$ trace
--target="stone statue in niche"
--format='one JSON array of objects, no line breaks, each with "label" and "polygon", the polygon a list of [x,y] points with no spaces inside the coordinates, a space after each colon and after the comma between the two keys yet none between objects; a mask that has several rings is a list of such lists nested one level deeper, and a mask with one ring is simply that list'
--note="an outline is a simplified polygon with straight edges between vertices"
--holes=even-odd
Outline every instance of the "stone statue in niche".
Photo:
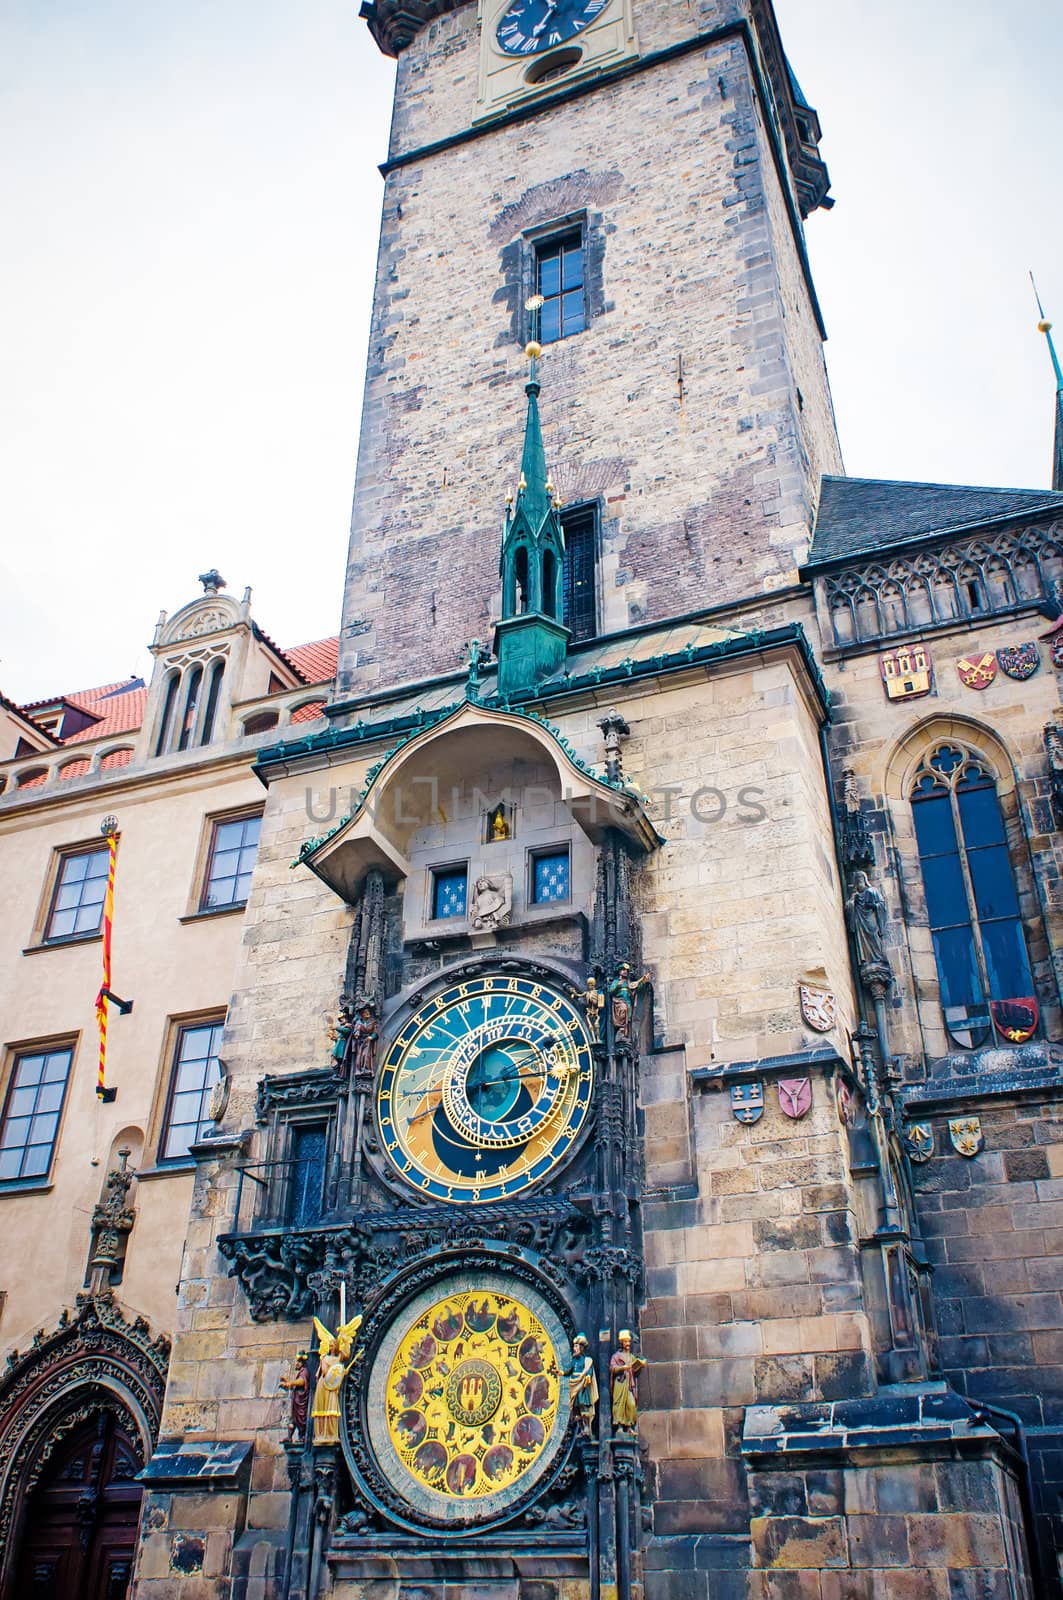
[{"label": "stone statue in niche", "polygon": [[601,1042],[601,1033],[602,1015],[605,1004],[605,998],[594,977],[588,977],[587,987],[581,996],[590,1035],[594,1042]]},{"label": "stone statue in niche", "polygon": [[885,946],[888,917],[885,899],[878,888],[873,885],[866,871],[860,870],[854,874],[852,892],[846,902],[846,915],[854,941],[861,973],[868,968],[890,968]]},{"label": "stone statue in niche", "polygon": [[360,1005],[350,1031],[350,1055],[353,1077],[357,1080],[371,1080],[374,1072],[376,1046],[379,1035],[379,1029],[375,1006],[368,1002]]},{"label": "stone statue in niche", "polygon": [[329,1029],[329,1035],[332,1041],[330,1056],[335,1072],[341,1076],[346,1076],[347,1068],[347,1051],[354,1024],[353,1009],[347,1000],[341,1000],[338,1017]]},{"label": "stone statue in niche", "polygon": [[644,974],[638,979],[631,979],[631,965],[622,961],[615,977],[609,986],[612,1019],[615,1038],[619,1041],[630,1042],[636,1002],[639,991],[650,983],[649,974]]},{"label": "stone statue in niche", "polygon": [[512,911],[512,899],[513,881],[512,874],[484,875],[476,879],[470,910],[471,927],[477,931],[491,931],[508,924]]},{"label": "stone statue in niche", "polygon": [[618,1348],[610,1358],[610,1391],[611,1409],[614,1431],[632,1433],[637,1432],[638,1416],[638,1376],[646,1364],[644,1359],[635,1355],[632,1350],[632,1333],[625,1328],[618,1333]]}]

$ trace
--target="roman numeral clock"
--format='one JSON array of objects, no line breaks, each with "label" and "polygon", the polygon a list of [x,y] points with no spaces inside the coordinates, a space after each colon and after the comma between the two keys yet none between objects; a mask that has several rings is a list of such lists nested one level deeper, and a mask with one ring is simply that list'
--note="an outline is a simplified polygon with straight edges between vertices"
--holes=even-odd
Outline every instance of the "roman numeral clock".
[{"label": "roman numeral clock", "polygon": [[632,0],[481,0],[480,119],[495,116],[509,107],[546,90],[561,90],[565,85],[634,57],[638,52],[632,17]]}]

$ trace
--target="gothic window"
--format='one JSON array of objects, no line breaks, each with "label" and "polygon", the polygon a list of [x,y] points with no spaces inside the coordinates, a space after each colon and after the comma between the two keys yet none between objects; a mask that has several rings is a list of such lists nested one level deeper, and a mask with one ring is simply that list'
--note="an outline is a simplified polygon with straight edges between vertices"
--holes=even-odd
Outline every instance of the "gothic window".
[{"label": "gothic window", "polygon": [[467,866],[436,868],[432,873],[431,920],[459,920],[465,918],[467,909]]},{"label": "gothic window", "polygon": [[48,943],[95,935],[99,929],[109,870],[109,853],[107,847],[85,849],[63,853],[60,858],[46,926],[45,939]]},{"label": "gothic window", "polygon": [[159,1161],[187,1160],[191,1146],[212,1126],[209,1109],[212,1092],[221,1075],[219,1051],[224,1019],[179,1026],[176,1032],[170,1083],[159,1154]]},{"label": "gothic window", "polygon": [[179,736],[176,749],[184,751],[192,743],[203,673],[202,667],[197,665],[188,674]]},{"label": "gothic window", "polygon": [[286,1221],[292,1227],[312,1226],[322,1219],[328,1129],[325,1123],[294,1124],[291,1131],[289,1187]]},{"label": "gothic window", "polygon": [[214,910],[243,905],[247,900],[260,837],[261,813],[213,822],[208,862],[199,910]]},{"label": "gothic window", "polygon": [[533,852],[530,864],[530,902],[535,905],[542,905],[567,902],[571,897],[570,853],[568,847]]},{"label": "gothic window", "polygon": [[527,548],[521,544],[516,550],[514,567],[516,592],[513,598],[513,614],[524,614],[529,608],[529,561]]},{"label": "gothic window", "polygon": [[208,744],[212,738],[225,665],[224,659],[217,659],[212,666],[209,678],[207,699],[205,708],[202,731],[199,741],[202,745]]},{"label": "gothic window", "polygon": [[583,331],[587,324],[584,284],[584,247],[581,232],[539,241],[535,245],[536,268],[536,292],[544,298],[538,316],[538,331],[540,342],[547,344]]},{"label": "gothic window", "polygon": [[181,673],[175,671],[170,674],[166,686],[161,719],[154,752],[156,756],[162,755],[167,749],[170,739]]},{"label": "gothic window", "polygon": [[71,1045],[46,1050],[23,1052],[15,1057],[0,1129],[0,1182],[46,1178],[51,1164],[73,1053]]},{"label": "gothic window", "polygon": [[971,1049],[989,1037],[991,1004],[1033,998],[1034,987],[1001,808],[994,779],[978,753],[947,743],[936,748],[920,767],[910,797],[945,1022],[953,1041]]},{"label": "gothic window", "polygon": [[594,637],[597,632],[596,575],[598,539],[597,535],[598,507],[594,504],[566,508],[561,517],[565,541],[563,577],[563,621],[570,631],[574,643]]}]

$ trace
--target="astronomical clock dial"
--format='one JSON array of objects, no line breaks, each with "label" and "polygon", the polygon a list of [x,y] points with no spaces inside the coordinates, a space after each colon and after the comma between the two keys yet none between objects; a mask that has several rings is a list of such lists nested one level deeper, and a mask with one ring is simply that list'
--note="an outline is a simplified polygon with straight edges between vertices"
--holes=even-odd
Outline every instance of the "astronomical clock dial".
[{"label": "astronomical clock dial", "polygon": [[561,994],[528,978],[483,976],[452,985],[417,1011],[389,1047],[381,1069],[376,1103],[381,1141],[390,1158],[409,1183],[438,1200],[488,1202],[512,1196],[543,1180],[571,1149],[586,1120],[593,1090],[593,1058],[585,1025],[577,1009]]},{"label": "astronomical clock dial", "polygon": [[496,37],[500,49],[508,55],[527,56],[562,45],[577,35],[598,17],[609,0],[515,0],[504,12],[497,26]]},{"label": "astronomical clock dial", "polygon": [[537,1292],[492,1273],[474,1273],[461,1279],[445,1280],[422,1292],[392,1323],[372,1360],[367,1387],[368,1440],[384,1477],[416,1514],[438,1523],[488,1521],[506,1513],[543,1478],[564,1442],[570,1407],[566,1371],[572,1360],[569,1342],[552,1309]]}]

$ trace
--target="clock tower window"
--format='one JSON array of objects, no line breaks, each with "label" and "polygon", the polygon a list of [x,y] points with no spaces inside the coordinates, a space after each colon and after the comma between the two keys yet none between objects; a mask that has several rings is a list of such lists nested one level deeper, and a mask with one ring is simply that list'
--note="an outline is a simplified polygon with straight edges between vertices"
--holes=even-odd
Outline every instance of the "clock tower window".
[{"label": "clock tower window", "polygon": [[538,335],[540,344],[551,343],[583,331],[587,325],[583,239],[580,231],[536,242],[536,293],[542,297],[543,303],[538,315]]}]

